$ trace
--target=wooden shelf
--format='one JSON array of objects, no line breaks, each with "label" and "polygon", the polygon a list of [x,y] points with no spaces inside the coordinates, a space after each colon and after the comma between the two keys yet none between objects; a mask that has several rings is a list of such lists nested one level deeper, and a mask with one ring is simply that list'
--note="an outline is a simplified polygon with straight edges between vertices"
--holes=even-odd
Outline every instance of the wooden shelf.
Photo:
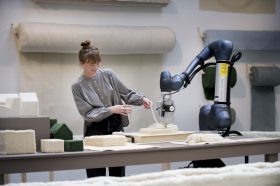
[{"label": "wooden shelf", "polygon": [[167,6],[170,2],[172,0],[33,0],[34,2],[43,3],[49,3],[64,4],[68,4],[87,5],[99,5],[104,6],[102,5],[119,6],[137,6],[156,7],[162,7]]}]

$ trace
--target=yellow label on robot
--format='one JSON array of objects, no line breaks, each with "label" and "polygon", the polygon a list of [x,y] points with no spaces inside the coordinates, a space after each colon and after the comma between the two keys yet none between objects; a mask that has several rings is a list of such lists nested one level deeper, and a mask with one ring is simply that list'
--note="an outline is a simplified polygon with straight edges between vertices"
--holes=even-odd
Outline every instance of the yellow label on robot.
[{"label": "yellow label on robot", "polygon": [[220,76],[223,77],[227,77],[228,75],[228,64],[223,63],[221,64],[220,65]]}]

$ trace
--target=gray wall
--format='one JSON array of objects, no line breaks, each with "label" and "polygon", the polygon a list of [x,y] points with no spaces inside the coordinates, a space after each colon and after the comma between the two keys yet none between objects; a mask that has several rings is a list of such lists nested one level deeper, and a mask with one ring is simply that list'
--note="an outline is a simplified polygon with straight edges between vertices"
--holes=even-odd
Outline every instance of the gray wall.
[{"label": "gray wall", "polygon": [[[160,56],[163,62],[158,62],[154,64],[153,68],[168,70],[173,74],[180,73],[184,70],[192,59],[201,51],[203,44],[198,30],[203,31],[207,29],[246,30],[275,30],[280,31],[280,1],[276,0],[276,14],[257,14],[227,13],[204,11],[199,11],[199,1],[193,0],[184,1],[182,0],[174,0],[167,6],[161,9],[157,8],[125,7],[100,7],[76,5],[42,4],[37,4],[30,0],[0,0],[0,57],[0,93],[14,93],[19,91],[19,68],[20,62],[19,55],[16,49],[14,37],[10,28],[12,24],[28,21],[73,24],[98,25],[119,25],[142,26],[167,26],[173,29],[176,35],[176,47],[170,54]],[[237,130],[250,130],[250,94],[247,63],[280,63],[280,56],[279,51],[276,52],[245,52],[242,60],[236,66],[238,73],[238,78],[237,85],[232,91],[232,106],[236,109],[237,115],[237,120],[233,128]],[[188,88],[174,95],[174,99],[176,106],[176,124],[183,130],[198,130],[198,115],[199,107],[207,103],[204,97],[201,82],[201,76],[197,75]],[[145,82],[148,84],[150,79],[159,79],[159,74],[152,71],[143,64],[141,71],[137,74],[125,73],[120,58],[117,63],[113,64],[114,69],[128,86],[138,89],[137,84],[141,84],[145,87]],[[158,166],[138,166],[128,167],[128,174],[133,174],[143,172],[160,170]],[[57,173],[58,179],[62,179],[59,175],[67,175],[65,179],[85,178],[82,171],[74,172],[69,171],[66,173]],[[277,122],[277,130],[280,131],[279,112],[280,88],[276,87]],[[143,90],[146,95],[151,97],[155,103],[160,97],[160,91],[149,92],[149,86]],[[153,122],[150,112],[143,112],[141,116],[135,114],[134,118],[148,117],[147,122]],[[132,63],[127,70],[138,68],[139,64]],[[35,181],[41,174],[37,173],[30,176]],[[134,75],[141,77],[140,79],[132,81]],[[80,130],[75,132],[80,135]],[[15,176],[12,180],[17,181]],[[152,60],[146,63],[153,63]]]}]

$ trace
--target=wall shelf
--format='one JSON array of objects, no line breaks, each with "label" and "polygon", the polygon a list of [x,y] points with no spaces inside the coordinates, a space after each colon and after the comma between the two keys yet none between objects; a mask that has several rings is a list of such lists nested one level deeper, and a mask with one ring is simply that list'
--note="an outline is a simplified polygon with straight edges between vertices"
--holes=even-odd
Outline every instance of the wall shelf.
[{"label": "wall shelf", "polygon": [[280,31],[250,31],[228,30],[206,30],[203,35],[203,38],[206,45],[216,40],[225,40],[223,39],[232,41],[234,44],[234,49],[236,50],[249,51],[279,51],[280,49]]},{"label": "wall shelf", "polygon": [[43,3],[48,3],[67,4],[86,5],[97,5],[101,6],[105,5],[116,6],[137,6],[156,7],[162,7],[167,6],[170,2],[172,0],[33,0],[34,2]]}]

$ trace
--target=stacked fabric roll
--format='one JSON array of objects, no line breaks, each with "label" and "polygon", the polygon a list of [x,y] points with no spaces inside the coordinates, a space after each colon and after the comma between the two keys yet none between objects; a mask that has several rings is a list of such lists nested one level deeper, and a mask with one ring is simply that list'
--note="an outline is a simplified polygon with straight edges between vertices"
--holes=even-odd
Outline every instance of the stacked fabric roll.
[{"label": "stacked fabric roll", "polygon": [[175,46],[175,34],[169,27],[143,26],[100,26],[78,25],[46,23],[26,22],[17,25],[16,30],[15,28],[17,45],[20,52],[37,52],[60,53],[76,53],[79,51],[81,42],[89,39],[94,43],[92,44],[98,47],[101,54],[110,55],[137,54],[162,54],[170,52]]},{"label": "stacked fabric roll", "polygon": [[249,76],[251,84],[251,96],[252,94],[251,101],[251,130],[258,131],[275,131],[275,96],[274,87],[280,85],[280,68],[275,66],[275,67],[262,66],[256,67],[258,66],[254,66],[250,68],[250,72],[251,72]]}]

